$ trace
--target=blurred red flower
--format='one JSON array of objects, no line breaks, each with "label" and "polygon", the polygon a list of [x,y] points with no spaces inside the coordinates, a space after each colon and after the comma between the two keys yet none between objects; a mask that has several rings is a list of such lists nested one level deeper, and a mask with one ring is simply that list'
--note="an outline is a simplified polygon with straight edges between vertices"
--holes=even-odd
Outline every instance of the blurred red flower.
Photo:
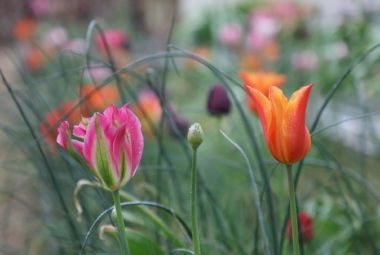
[{"label": "blurred red flower", "polygon": [[64,101],[59,107],[51,109],[45,116],[44,120],[40,124],[40,128],[42,135],[44,139],[47,143],[48,148],[50,152],[55,152],[56,137],[58,133],[58,126],[60,121],[65,120],[69,121],[71,123],[75,123],[79,122],[81,118],[80,109],[79,107],[75,108],[76,103],[72,101]]},{"label": "blurred red flower", "polygon": [[[299,237],[301,242],[307,242],[312,240],[313,238],[313,222],[312,218],[309,214],[305,212],[302,212],[298,214],[300,233]],[[287,225],[287,235],[290,241],[292,241],[292,232],[291,219],[289,218]]]},{"label": "blurred red flower", "polygon": [[14,39],[22,41],[27,41],[32,39],[35,34],[37,27],[37,22],[34,18],[25,17],[21,19],[14,25],[13,30],[13,35]]}]

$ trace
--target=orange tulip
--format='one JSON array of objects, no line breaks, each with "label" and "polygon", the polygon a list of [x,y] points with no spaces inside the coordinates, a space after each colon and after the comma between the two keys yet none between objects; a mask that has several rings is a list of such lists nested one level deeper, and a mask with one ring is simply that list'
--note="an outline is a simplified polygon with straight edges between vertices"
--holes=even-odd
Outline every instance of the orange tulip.
[{"label": "orange tulip", "polygon": [[[286,76],[278,74],[274,72],[267,72],[263,71],[253,72],[240,71],[239,74],[242,81],[247,91],[248,91],[248,88],[253,88],[258,90],[267,97],[268,95],[269,89],[271,86],[280,87],[287,80]],[[247,99],[247,103],[250,109],[253,113],[257,113],[255,102],[248,95]]]},{"label": "orange tulip", "polygon": [[270,151],[275,159],[284,164],[292,164],[304,158],[310,149],[311,145],[311,141],[310,134],[305,123],[305,116],[309,95],[313,84],[301,88],[292,95],[289,101],[284,95],[281,89],[273,86],[269,89],[269,95],[268,97],[258,90],[254,88],[248,88],[248,91],[254,102],[260,119],[264,134],[265,139]]}]

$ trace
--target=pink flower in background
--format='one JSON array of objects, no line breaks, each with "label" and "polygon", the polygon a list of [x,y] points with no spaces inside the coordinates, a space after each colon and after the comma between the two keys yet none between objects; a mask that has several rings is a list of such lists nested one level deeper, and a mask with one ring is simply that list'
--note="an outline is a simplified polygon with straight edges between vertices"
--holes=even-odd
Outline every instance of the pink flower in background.
[{"label": "pink flower in background", "polygon": [[90,63],[90,65],[88,69],[86,70],[85,74],[86,78],[92,81],[93,80],[96,82],[101,82],[112,74],[112,72],[110,69],[110,68],[102,66],[101,64],[95,63]]},{"label": "pink flower in background", "polygon": [[327,59],[337,59],[339,60],[344,58],[348,56],[349,52],[349,51],[348,47],[346,43],[342,41],[338,41],[327,46],[325,50],[325,55]]},{"label": "pink flower in background", "polygon": [[238,46],[240,42],[242,35],[242,28],[240,24],[234,23],[229,23],[231,24],[226,24],[219,28],[218,34],[218,38],[221,43],[229,47],[233,48]]},{"label": "pink flower in background", "polygon": [[274,40],[274,38],[277,34],[279,30],[279,25],[275,19],[271,15],[268,11],[264,10],[259,10],[252,13],[251,15],[249,24],[250,28],[249,33],[247,37],[247,43],[249,48],[254,49],[260,49],[264,47],[268,43]]},{"label": "pink flower in background", "polygon": [[117,190],[124,186],[136,172],[140,162],[142,155],[144,144],[143,136],[141,130],[141,123],[134,113],[128,109],[128,105],[124,105],[120,109],[114,106],[110,106],[105,109],[104,113],[95,113],[91,118],[83,118],[81,122],[73,128],[73,133],[72,135],[68,120],[61,123],[58,130],[57,143],[67,150],[76,158],[82,158],[96,177],[107,187],[111,190]]},{"label": "pink flower in background", "polygon": [[48,14],[50,10],[51,6],[52,5],[48,2],[51,0],[29,0],[29,2],[30,8],[34,15],[39,16],[43,16]]},{"label": "pink flower in background", "polygon": [[290,28],[294,27],[299,19],[300,19],[307,14],[308,10],[306,5],[302,5],[302,6],[291,0],[281,0],[277,1],[273,1],[269,7],[272,15],[279,23],[283,28]]},{"label": "pink flower in background", "polygon": [[[128,42],[128,37],[125,31],[120,29],[111,29],[103,31],[103,35],[110,49],[116,49],[125,48]],[[102,39],[102,37],[100,33],[96,35],[95,39],[97,46],[100,50],[105,50],[105,45]]]},{"label": "pink flower in background", "polygon": [[62,47],[68,42],[69,38],[67,31],[64,27],[57,26],[59,27],[54,27],[49,30],[45,35],[43,39],[43,44],[44,48],[48,48]]},{"label": "pink flower in background", "polygon": [[73,38],[75,39],[71,39],[65,46],[64,49],[72,52],[78,54],[84,54],[86,51],[86,44],[85,40],[84,40],[80,38]]},{"label": "pink flower in background", "polygon": [[292,58],[292,65],[295,70],[304,71],[310,71],[316,68],[316,67],[318,63],[318,58],[314,51],[303,51],[302,52],[298,52],[293,55]]}]

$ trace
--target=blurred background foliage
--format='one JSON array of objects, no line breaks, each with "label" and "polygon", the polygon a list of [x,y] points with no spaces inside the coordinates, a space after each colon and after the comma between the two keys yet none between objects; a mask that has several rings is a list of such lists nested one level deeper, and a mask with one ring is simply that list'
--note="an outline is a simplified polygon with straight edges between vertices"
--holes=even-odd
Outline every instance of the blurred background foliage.
[{"label": "blurred background foliage", "polygon": [[[287,77],[282,87],[287,95],[301,86],[315,82],[308,108],[307,122],[312,127],[323,104],[328,103],[317,125],[312,128],[313,146],[300,171],[297,193],[299,210],[311,216],[313,237],[302,242],[302,254],[379,254],[380,223],[379,140],[379,53],[376,45],[380,42],[379,19],[380,1],[294,1],[286,0],[268,1],[112,0],[108,1],[40,0],[1,0],[0,5],[0,67],[6,79],[0,89],[1,108],[0,201],[0,254],[77,254],[90,227],[98,215],[113,204],[108,193],[96,187],[83,185],[77,196],[84,210],[79,222],[74,203],[74,191],[78,181],[84,179],[95,181],[89,172],[55,144],[56,129],[60,121],[67,119],[72,124],[111,104],[121,105],[127,103],[142,121],[145,140],[143,159],[138,173],[126,187],[123,201],[154,201],[172,209],[184,224],[165,210],[147,206],[128,206],[124,209],[132,255],[183,253],[179,248],[191,249],[191,239],[184,225],[190,225],[190,151],[185,138],[189,123],[200,122],[205,132],[205,141],[199,151],[199,212],[203,254],[263,254],[263,243],[246,163],[238,150],[221,135],[220,129],[243,148],[249,158],[258,181],[268,236],[274,254],[291,254],[291,246],[287,232],[287,192],[285,169],[272,159],[266,147],[256,114],[250,110],[240,71],[273,73]],[[92,233],[85,249],[88,254],[118,254],[112,216],[101,219]],[[232,109],[216,116],[206,107],[210,89],[216,84],[222,84],[227,90]]]}]

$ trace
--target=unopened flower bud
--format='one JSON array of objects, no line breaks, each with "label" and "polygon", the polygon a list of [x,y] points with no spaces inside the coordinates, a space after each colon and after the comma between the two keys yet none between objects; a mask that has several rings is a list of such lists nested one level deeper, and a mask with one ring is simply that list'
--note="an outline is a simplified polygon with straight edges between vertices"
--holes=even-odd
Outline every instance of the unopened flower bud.
[{"label": "unopened flower bud", "polygon": [[188,141],[191,145],[194,150],[198,148],[199,146],[203,141],[204,134],[201,125],[198,123],[194,123],[189,129],[187,137]]},{"label": "unopened flower bud", "polygon": [[211,89],[208,96],[207,103],[207,109],[210,114],[215,116],[219,116],[227,114],[230,112],[231,104],[226,90],[223,85],[219,84],[215,84]]}]

